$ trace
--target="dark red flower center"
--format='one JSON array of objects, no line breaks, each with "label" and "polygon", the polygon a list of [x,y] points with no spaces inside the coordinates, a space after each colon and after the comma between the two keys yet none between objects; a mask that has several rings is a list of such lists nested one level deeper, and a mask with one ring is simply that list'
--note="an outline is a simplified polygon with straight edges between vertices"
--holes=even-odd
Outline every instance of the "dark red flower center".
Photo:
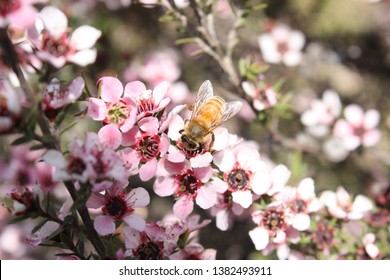
[{"label": "dark red flower center", "polygon": [[196,178],[192,170],[188,170],[183,174],[174,176],[179,183],[180,185],[178,192],[175,195],[180,196],[184,194],[189,195],[194,198],[195,198],[197,194],[197,190],[202,186],[202,182]]},{"label": "dark red flower center", "polygon": [[52,55],[56,57],[59,57],[66,56],[73,52],[72,48],[69,44],[68,34],[66,33],[62,34],[59,38],[53,38],[48,31],[44,30],[42,32],[42,48],[43,50],[48,52]]},{"label": "dark red flower center", "polygon": [[113,217],[117,220],[121,220],[124,215],[133,212],[132,208],[128,206],[125,200],[126,193],[125,192],[121,192],[120,194],[116,196],[112,196],[106,195],[105,205],[104,205],[102,209],[103,213],[104,213]]},{"label": "dark red flower center", "polygon": [[139,153],[141,157],[141,163],[145,163],[153,158],[157,158],[159,154],[160,150],[159,149],[160,139],[158,135],[153,135],[155,136],[146,136],[134,145],[133,144],[133,149],[137,150]]},{"label": "dark red flower center", "polygon": [[249,183],[250,181],[250,173],[247,171],[243,169],[239,168],[235,168],[228,173],[224,174],[224,178],[227,183],[229,187],[229,191],[233,192],[241,190],[242,191],[248,190],[250,187]]},{"label": "dark red flower center", "polygon": [[163,256],[162,245],[157,244],[151,241],[148,242],[140,245],[139,246],[136,250],[135,254],[134,254],[138,259],[143,260],[159,260],[163,259]]},{"label": "dark red flower center", "polygon": [[290,208],[296,213],[306,212],[307,208],[307,203],[303,200],[299,198],[294,200],[290,203]]},{"label": "dark red flower center", "polygon": [[0,3],[0,16],[4,17],[20,8],[21,7],[21,3],[20,0],[1,0]]},{"label": "dark red flower center", "polygon": [[323,224],[318,224],[317,228],[315,232],[313,232],[312,237],[313,242],[319,250],[322,250],[328,248],[333,245],[334,241],[334,235],[335,229],[327,226]]},{"label": "dark red flower center", "polygon": [[15,213],[15,215],[21,215],[35,210],[36,209],[35,204],[35,200],[33,194],[30,190],[26,189],[21,193],[11,193],[10,195],[12,200],[16,201],[24,205],[26,208],[24,211]]},{"label": "dark red flower center", "polygon": [[281,210],[271,209],[267,209],[264,214],[262,221],[265,228],[271,231],[275,231],[279,229],[283,229],[286,227],[284,219],[284,212]]},{"label": "dark red flower center", "polygon": [[75,157],[70,156],[68,159],[68,167],[67,169],[70,174],[74,173],[75,174],[79,174],[79,175],[83,173],[86,167],[86,165],[84,161],[81,158]]},{"label": "dark red flower center", "polygon": [[155,110],[157,107],[155,103],[153,98],[149,98],[147,99],[143,98],[139,100],[137,106],[137,114],[145,113],[145,116],[148,116],[152,115],[151,111]]},{"label": "dark red flower center", "polygon": [[285,42],[279,42],[277,45],[277,51],[282,55],[284,55],[289,49],[288,44]]}]

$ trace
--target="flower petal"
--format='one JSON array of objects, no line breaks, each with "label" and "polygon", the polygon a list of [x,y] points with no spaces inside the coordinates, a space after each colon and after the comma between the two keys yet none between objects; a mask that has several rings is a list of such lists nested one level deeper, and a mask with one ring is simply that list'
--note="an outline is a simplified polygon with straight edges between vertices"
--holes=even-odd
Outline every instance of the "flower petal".
[{"label": "flower petal", "polygon": [[304,231],[308,229],[309,229],[310,225],[310,219],[309,215],[303,213],[299,213],[293,218],[293,222],[292,226],[296,229],[300,231]]},{"label": "flower petal", "polygon": [[133,97],[138,97],[142,95],[145,90],[146,92],[146,88],[145,84],[139,81],[132,81],[134,82],[127,83],[124,90],[124,96],[130,97],[135,98]]},{"label": "flower petal", "polygon": [[104,101],[100,99],[94,98],[89,98],[88,103],[88,108],[87,115],[91,117],[93,119],[97,121],[101,121],[105,119],[107,112],[107,107]]},{"label": "flower petal", "polygon": [[139,231],[144,231],[145,229],[146,223],[144,219],[140,216],[136,214],[132,214],[130,215],[123,218],[123,219],[129,227]]},{"label": "flower petal", "polygon": [[95,62],[96,61],[97,53],[96,49],[85,49],[83,50],[77,51],[77,52],[67,58],[68,61],[78,65],[84,67]]},{"label": "flower petal", "polygon": [[120,131],[117,126],[117,125],[113,124],[109,124],[104,126],[99,130],[98,134],[99,140],[103,147],[111,149],[115,149],[119,147],[122,141],[122,135]]},{"label": "flower petal", "polygon": [[253,201],[252,194],[250,191],[237,191],[232,193],[232,200],[237,203],[241,205],[244,208],[249,208],[251,205]]},{"label": "flower petal", "polygon": [[344,111],[345,118],[349,123],[355,127],[360,127],[362,124],[363,126],[364,118],[364,114],[363,110],[359,105],[355,104],[351,104],[347,106]]},{"label": "flower petal", "polygon": [[156,173],[157,169],[157,160],[156,158],[152,158],[152,159],[148,161],[139,168],[139,176],[141,180],[145,182],[150,180]]},{"label": "flower petal", "polygon": [[97,217],[96,217],[94,221],[94,226],[99,235],[107,235],[113,233],[115,230],[115,224],[111,216],[102,215]]},{"label": "flower petal", "polygon": [[180,197],[175,203],[173,207],[173,211],[175,215],[181,219],[183,219],[187,218],[189,214],[193,211],[193,208],[194,204],[191,198],[192,197],[187,196],[183,195],[185,196]]},{"label": "flower petal", "polygon": [[141,207],[147,206],[150,202],[150,199],[149,194],[144,188],[140,187],[137,188],[133,189],[132,189],[127,196],[128,202],[128,203],[132,208]]},{"label": "flower petal", "polygon": [[254,243],[256,250],[261,250],[265,248],[268,245],[269,241],[269,235],[267,230],[263,228],[259,227],[256,227],[256,228],[250,231],[249,230],[249,235],[252,240],[253,244]]},{"label": "flower petal", "polygon": [[50,35],[57,39],[65,32],[66,32],[68,26],[68,22],[67,18],[63,12],[57,8],[52,6],[47,6],[40,11],[40,18],[42,21],[46,30],[50,33]]},{"label": "flower petal", "polygon": [[60,152],[56,150],[48,150],[43,156],[43,160],[48,163],[58,168],[64,168],[66,167],[68,163],[63,154]]},{"label": "flower petal", "polygon": [[215,205],[217,202],[217,193],[204,186],[200,188],[199,188],[197,192],[196,200],[196,204],[200,206],[203,209],[208,209]]},{"label": "flower petal", "polygon": [[72,34],[70,40],[70,45],[76,49],[77,50],[92,48],[102,33],[101,31],[91,26],[87,25],[83,25],[75,29]]},{"label": "flower petal", "polygon": [[118,102],[123,92],[123,86],[121,82],[116,78],[107,76],[108,77],[103,77],[99,79],[98,83],[101,97],[105,102],[115,103]]}]

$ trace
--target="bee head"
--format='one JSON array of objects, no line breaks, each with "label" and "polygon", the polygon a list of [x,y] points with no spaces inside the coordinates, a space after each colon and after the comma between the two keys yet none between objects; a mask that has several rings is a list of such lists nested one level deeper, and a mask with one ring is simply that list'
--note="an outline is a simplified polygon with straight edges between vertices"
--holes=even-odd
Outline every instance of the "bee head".
[{"label": "bee head", "polygon": [[196,142],[190,139],[187,135],[183,133],[181,136],[181,141],[185,149],[191,151],[195,151],[199,149],[200,147],[199,143]]}]

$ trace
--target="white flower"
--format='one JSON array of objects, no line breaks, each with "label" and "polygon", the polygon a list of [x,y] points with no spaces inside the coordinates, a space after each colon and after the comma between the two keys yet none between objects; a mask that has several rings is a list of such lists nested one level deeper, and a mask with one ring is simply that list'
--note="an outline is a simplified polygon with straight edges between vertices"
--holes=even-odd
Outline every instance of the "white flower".
[{"label": "white flower", "polygon": [[299,31],[295,30],[291,30],[289,26],[283,25],[278,25],[274,27],[270,33],[266,33],[259,36],[258,40],[263,57],[266,62],[280,64],[278,63],[282,63],[288,66],[297,66],[301,62],[302,56],[301,51],[303,47],[305,42],[305,38],[303,33]]}]

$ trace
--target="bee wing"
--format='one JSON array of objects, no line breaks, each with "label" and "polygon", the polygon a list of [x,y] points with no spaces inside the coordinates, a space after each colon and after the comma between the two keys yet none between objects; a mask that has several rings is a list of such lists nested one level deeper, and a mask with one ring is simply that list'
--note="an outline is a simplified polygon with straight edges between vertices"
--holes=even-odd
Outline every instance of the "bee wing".
[{"label": "bee wing", "polygon": [[209,99],[213,96],[213,88],[211,83],[209,80],[205,80],[200,87],[195,101],[193,110],[191,115],[191,119],[193,119],[198,113],[200,107]]},{"label": "bee wing", "polygon": [[242,102],[240,101],[233,101],[225,103],[221,111],[221,116],[219,119],[212,123],[208,130],[208,132],[210,132],[220,125],[228,120],[238,113],[242,107]]}]

